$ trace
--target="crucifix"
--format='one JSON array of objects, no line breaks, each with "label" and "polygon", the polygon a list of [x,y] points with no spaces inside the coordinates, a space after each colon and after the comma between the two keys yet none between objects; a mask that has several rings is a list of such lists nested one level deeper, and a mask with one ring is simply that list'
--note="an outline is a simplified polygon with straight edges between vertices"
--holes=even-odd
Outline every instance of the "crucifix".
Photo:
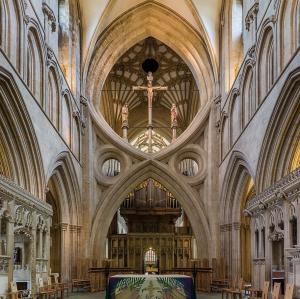
[{"label": "crucifix", "polygon": [[148,80],[147,86],[133,86],[133,91],[136,91],[143,90],[147,91],[148,105],[148,124],[147,128],[148,132],[149,152],[150,153],[152,153],[152,135],[153,131],[152,116],[152,107],[153,95],[153,91],[156,90],[161,91],[161,90],[165,91],[169,88],[165,86],[153,86],[152,84],[153,80],[153,76],[151,71],[149,71],[147,75],[147,82]]}]

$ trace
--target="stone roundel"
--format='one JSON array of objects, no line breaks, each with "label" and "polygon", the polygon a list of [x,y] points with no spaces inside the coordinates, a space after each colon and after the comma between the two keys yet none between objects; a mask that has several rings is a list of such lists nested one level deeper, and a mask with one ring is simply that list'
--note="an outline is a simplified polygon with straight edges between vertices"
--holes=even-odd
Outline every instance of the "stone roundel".
[{"label": "stone roundel", "polygon": [[[171,169],[181,175],[183,179],[187,181],[188,183],[193,185],[201,183],[204,179],[206,175],[207,166],[206,163],[206,153],[200,146],[193,144],[191,144],[177,151],[175,155],[173,155],[169,162],[169,165]],[[184,160],[185,159],[189,159],[193,160],[197,163],[198,167],[198,172],[193,176],[187,176],[181,173],[179,166],[180,162]]]},{"label": "stone roundel", "polygon": [[[95,175],[97,182],[101,184],[106,186],[114,184],[121,174],[125,172],[129,169],[131,165],[131,161],[130,159],[125,153],[110,145],[105,145],[98,148],[95,153],[94,167]],[[115,176],[107,176],[103,173],[102,168],[104,163],[110,159],[114,159],[119,161],[120,163],[120,174]]]}]

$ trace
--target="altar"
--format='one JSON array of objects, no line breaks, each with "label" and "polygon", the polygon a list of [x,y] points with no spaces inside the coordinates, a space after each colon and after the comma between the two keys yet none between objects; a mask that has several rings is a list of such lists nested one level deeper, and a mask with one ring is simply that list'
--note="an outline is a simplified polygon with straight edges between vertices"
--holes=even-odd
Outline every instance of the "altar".
[{"label": "altar", "polygon": [[106,299],[169,299],[196,299],[195,291],[193,285],[193,281],[191,277],[183,275],[116,275],[111,277],[110,276],[106,294]]}]

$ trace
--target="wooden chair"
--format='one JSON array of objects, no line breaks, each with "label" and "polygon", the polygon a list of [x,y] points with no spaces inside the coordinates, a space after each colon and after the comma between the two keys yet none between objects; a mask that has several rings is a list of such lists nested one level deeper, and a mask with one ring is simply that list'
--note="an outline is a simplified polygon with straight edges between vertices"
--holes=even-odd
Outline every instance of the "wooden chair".
[{"label": "wooden chair", "polygon": [[286,288],[285,292],[284,299],[291,299],[293,298],[294,284],[288,284],[290,283],[286,284]]},{"label": "wooden chair", "polygon": [[18,299],[22,297],[21,294],[20,290],[19,292],[17,288],[16,282],[10,282],[10,292],[8,293],[11,299]]},{"label": "wooden chair", "polygon": [[59,292],[56,286],[54,285],[52,285],[51,277],[49,276],[47,279],[47,290],[49,293],[49,297],[54,296],[56,299]]},{"label": "wooden chair", "polygon": [[[264,299],[268,299],[268,295],[270,283],[269,281],[265,281],[264,284],[262,293],[262,297],[260,298]],[[260,297],[256,297],[250,296],[249,299],[257,299]],[[253,292],[257,292],[257,290],[252,290]]]},{"label": "wooden chair", "polygon": [[279,283],[274,283],[274,285],[272,293],[272,299],[279,299],[280,291],[281,284]]},{"label": "wooden chair", "polygon": [[236,280],[234,279],[232,283],[232,286],[228,288],[223,288],[222,291],[222,299],[224,299],[224,294],[225,296],[225,298],[228,299],[230,292],[234,289],[236,284]]},{"label": "wooden chair", "polygon": [[[43,278],[39,277],[41,278],[38,278],[38,289],[39,289],[38,293],[39,297],[48,299],[49,298],[53,297],[56,298],[57,293],[55,289],[51,288],[51,285],[49,288],[49,285],[45,286],[44,283]],[[49,284],[49,279],[48,282]]]},{"label": "wooden chair", "polygon": [[230,293],[232,298],[235,299],[237,298],[242,299],[243,297],[243,288],[244,282],[242,278],[240,278],[238,282],[238,283],[237,287],[229,292]]},{"label": "wooden chair", "polygon": [[243,284],[243,280],[241,277],[237,283],[237,279],[233,281],[232,287],[228,289],[223,289],[222,292],[222,299],[224,299],[224,295],[225,293],[225,298],[228,299],[229,297],[233,297],[234,298],[238,297],[242,298],[240,294],[242,293]]},{"label": "wooden chair", "polygon": [[64,292],[67,291],[67,296],[69,296],[69,293],[70,287],[68,283],[65,283],[59,282],[59,274],[55,275],[53,275],[54,279],[54,283],[57,287],[58,288],[59,288],[61,292],[61,296],[63,299],[64,295]]}]

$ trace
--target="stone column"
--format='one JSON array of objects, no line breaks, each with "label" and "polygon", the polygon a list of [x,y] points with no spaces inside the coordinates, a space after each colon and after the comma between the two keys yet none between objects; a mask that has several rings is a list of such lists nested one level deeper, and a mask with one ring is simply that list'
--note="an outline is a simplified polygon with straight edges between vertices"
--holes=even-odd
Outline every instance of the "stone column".
[{"label": "stone column", "polygon": [[14,257],[14,221],[12,217],[10,216],[8,216],[6,224],[7,240],[7,250],[6,255],[10,256],[10,258],[8,268],[8,282],[12,281],[13,279],[13,275]]},{"label": "stone column", "polygon": [[266,278],[269,278],[271,273],[272,257],[272,241],[269,240],[269,236],[270,218],[270,211],[266,210],[264,213],[265,221],[265,273],[264,273]]},{"label": "stone column", "polygon": [[68,234],[67,236],[68,224],[66,223],[62,223],[60,224],[61,234],[61,277],[62,281],[69,281],[70,277],[70,262],[69,255],[70,251],[69,246],[70,246],[69,241]]},{"label": "stone column", "polygon": [[31,282],[32,292],[35,293],[36,293],[37,287],[37,278],[36,259],[37,255],[36,240],[37,236],[36,225],[37,227],[36,218],[36,212],[34,211],[32,215],[33,219],[33,223],[31,231],[32,238],[30,244],[30,256],[31,260],[30,262],[31,278]]},{"label": "stone column", "polygon": [[241,252],[240,244],[241,246],[240,233],[240,224],[239,222],[235,222],[232,226],[232,248],[231,252],[232,256],[232,263],[231,272],[235,277],[232,278],[237,278],[237,279],[241,277],[241,264],[240,266],[241,261],[240,250]]}]

